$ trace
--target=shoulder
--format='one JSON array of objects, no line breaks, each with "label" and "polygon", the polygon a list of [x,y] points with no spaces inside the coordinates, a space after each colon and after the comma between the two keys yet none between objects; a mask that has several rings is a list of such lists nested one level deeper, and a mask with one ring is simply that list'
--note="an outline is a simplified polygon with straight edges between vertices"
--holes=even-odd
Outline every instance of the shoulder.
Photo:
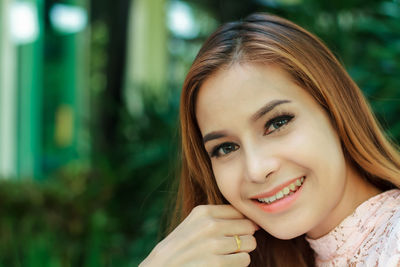
[{"label": "shoulder", "polygon": [[365,214],[366,219],[358,230],[363,235],[363,240],[360,247],[351,260],[354,266],[383,266],[387,267],[396,266],[400,266],[400,190],[394,189],[382,193],[368,200],[366,204],[367,209],[362,210]]},{"label": "shoulder", "polygon": [[382,242],[381,245],[382,249],[379,262],[380,266],[400,266],[400,190],[396,189],[388,191],[388,196],[385,202],[384,207],[384,217],[383,215],[384,222],[380,226],[378,231],[380,238]]}]

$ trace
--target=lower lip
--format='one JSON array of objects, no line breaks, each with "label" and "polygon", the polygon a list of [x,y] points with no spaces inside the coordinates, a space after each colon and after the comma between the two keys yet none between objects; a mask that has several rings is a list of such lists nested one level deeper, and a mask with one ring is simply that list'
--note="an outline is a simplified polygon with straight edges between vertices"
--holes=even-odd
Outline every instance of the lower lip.
[{"label": "lower lip", "polygon": [[306,178],[303,183],[299,189],[294,193],[291,195],[285,197],[270,204],[264,203],[262,203],[256,200],[253,200],[257,206],[263,210],[264,212],[271,213],[277,213],[282,212],[290,208],[293,203],[297,200],[301,193],[305,182],[306,182]]}]

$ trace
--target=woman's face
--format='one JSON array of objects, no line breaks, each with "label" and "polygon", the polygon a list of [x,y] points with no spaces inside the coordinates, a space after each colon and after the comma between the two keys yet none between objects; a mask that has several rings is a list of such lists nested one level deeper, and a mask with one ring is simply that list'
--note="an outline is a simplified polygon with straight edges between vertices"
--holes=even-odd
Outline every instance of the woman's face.
[{"label": "woman's face", "polygon": [[206,80],[200,89],[196,104],[196,115],[203,138],[205,148],[210,157],[215,178],[220,191],[229,202],[246,216],[275,237],[282,239],[288,239],[307,233],[311,237],[318,237],[328,232],[350,213],[348,202],[353,192],[349,189],[356,179],[347,166],[338,137],[325,112],[307,92],[292,81],[287,73],[275,66],[243,64],[236,64],[228,68],[220,70],[214,75]]}]

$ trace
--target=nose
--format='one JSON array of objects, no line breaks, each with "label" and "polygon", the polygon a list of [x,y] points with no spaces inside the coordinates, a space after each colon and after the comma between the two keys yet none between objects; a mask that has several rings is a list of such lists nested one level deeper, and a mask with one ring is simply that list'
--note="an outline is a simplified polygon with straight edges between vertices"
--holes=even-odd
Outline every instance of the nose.
[{"label": "nose", "polygon": [[254,147],[249,150],[245,151],[245,176],[248,181],[255,183],[265,183],[268,178],[272,175],[278,170],[280,166],[280,162],[279,158],[272,153],[272,152],[265,148],[261,147]]}]

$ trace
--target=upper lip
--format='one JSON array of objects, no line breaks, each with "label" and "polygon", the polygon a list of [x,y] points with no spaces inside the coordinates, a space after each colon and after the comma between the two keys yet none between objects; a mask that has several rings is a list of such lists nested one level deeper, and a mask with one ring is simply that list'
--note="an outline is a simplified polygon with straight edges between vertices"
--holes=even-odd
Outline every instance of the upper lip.
[{"label": "upper lip", "polygon": [[250,198],[252,199],[256,199],[267,198],[273,196],[284,188],[288,186],[292,183],[296,181],[296,180],[301,178],[305,176],[301,176],[299,177],[298,177],[283,183],[266,192],[256,195]]}]

